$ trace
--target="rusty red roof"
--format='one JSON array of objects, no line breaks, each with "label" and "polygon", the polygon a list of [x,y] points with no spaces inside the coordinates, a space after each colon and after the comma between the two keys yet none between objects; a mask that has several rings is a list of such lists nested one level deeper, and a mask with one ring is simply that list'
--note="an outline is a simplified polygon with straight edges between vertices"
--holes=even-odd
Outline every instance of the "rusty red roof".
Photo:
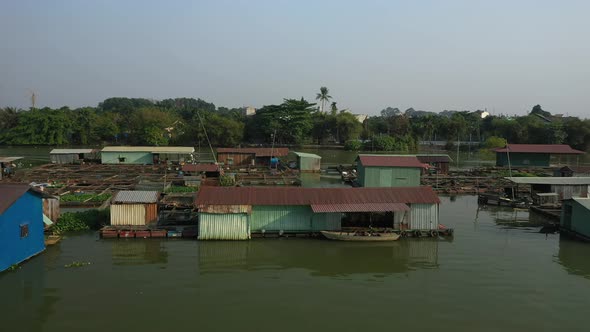
[{"label": "rusty red roof", "polygon": [[185,172],[218,172],[219,170],[219,166],[215,164],[187,164],[183,165],[182,170]]},{"label": "rusty red roof", "polygon": [[387,203],[440,203],[439,198],[431,187],[424,186],[420,187],[374,187],[352,188],[314,188],[292,187],[204,187],[199,192],[195,201],[195,205],[315,205],[348,204]]},{"label": "rusty red roof", "polygon": [[358,158],[363,166],[368,167],[372,166],[395,167],[416,167],[421,168],[425,166],[420,162],[416,156],[387,155],[359,155]]},{"label": "rusty red roof", "polygon": [[346,212],[380,212],[403,211],[409,211],[410,209],[406,204],[402,203],[355,203],[351,204],[312,204],[311,206],[313,213],[323,213]]},{"label": "rusty red roof", "polygon": [[217,153],[223,153],[246,154],[255,154],[256,157],[266,157],[275,156],[279,157],[286,156],[290,153],[288,148],[218,148]]},{"label": "rusty red roof", "polygon": [[561,144],[507,144],[505,147],[501,148],[494,149],[495,152],[523,153],[539,153],[562,154],[584,154],[585,152],[573,149],[569,145]]},{"label": "rusty red roof", "polygon": [[7,209],[30,189],[30,186],[26,184],[0,184],[0,215],[7,210]]}]

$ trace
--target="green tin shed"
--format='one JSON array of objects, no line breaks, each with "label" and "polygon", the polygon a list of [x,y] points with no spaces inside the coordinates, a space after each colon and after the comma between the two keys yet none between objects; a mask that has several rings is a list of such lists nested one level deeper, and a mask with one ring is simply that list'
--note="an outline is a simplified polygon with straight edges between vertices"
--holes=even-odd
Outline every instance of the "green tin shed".
[{"label": "green tin shed", "polygon": [[101,152],[101,164],[157,164],[166,160],[176,162],[185,162],[191,160],[194,149],[193,147],[166,147],[132,146],[111,146],[107,147],[104,147]]},{"label": "green tin shed", "polygon": [[559,144],[507,144],[504,148],[493,149],[496,153],[496,166],[529,167],[549,167],[550,163],[551,155],[579,155],[585,152],[573,149],[569,145]]},{"label": "green tin shed", "polygon": [[299,152],[292,152],[296,155],[297,161],[297,168],[302,172],[320,172],[321,168],[321,156],[315,154]]},{"label": "green tin shed", "polygon": [[574,235],[582,237],[586,239],[590,239],[590,198],[586,197],[583,198],[579,197],[575,197],[571,199],[563,201],[562,206],[562,210],[560,226],[567,231],[574,233]]},{"label": "green tin shed", "polygon": [[415,187],[420,185],[420,178],[422,170],[425,166],[418,160],[416,156],[404,155],[359,155],[356,160],[357,164],[358,182],[363,187]]}]

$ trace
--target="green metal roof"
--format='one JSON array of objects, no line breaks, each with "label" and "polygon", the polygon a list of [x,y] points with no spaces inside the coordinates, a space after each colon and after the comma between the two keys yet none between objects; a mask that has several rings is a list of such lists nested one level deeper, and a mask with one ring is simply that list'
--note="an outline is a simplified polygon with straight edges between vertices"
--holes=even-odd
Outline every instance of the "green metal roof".
[{"label": "green metal roof", "polygon": [[572,197],[572,199],[587,209],[590,210],[590,198],[574,197]]},{"label": "green metal roof", "polygon": [[300,157],[306,158],[310,158],[321,159],[322,157],[318,155],[314,154],[301,152],[297,152],[293,151],[294,154]]}]

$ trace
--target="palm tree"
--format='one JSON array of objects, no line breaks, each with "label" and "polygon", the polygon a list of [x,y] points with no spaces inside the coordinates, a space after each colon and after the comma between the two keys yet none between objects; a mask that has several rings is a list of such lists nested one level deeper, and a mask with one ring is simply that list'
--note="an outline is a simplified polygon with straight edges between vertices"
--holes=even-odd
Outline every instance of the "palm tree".
[{"label": "palm tree", "polygon": [[320,111],[323,112],[325,103],[329,101],[332,98],[329,94],[328,96],[329,91],[327,87],[321,87],[320,89],[320,93],[317,93],[316,97],[316,101],[317,100],[321,101],[321,107]]},{"label": "palm tree", "polygon": [[330,108],[331,106],[331,112],[334,114],[336,114],[338,110],[337,105],[337,103],[336,102],[332,102]]}]

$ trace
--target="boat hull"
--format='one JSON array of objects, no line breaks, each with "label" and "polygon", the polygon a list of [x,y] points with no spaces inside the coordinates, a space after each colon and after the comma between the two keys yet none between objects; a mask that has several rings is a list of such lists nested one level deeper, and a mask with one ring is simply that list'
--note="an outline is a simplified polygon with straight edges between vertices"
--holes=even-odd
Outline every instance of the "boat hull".
[{"label": "boat hull", "polygon": [[350,233],[343,232],[321,231],[322,234],[327,238],[331,240],[350,241],[374,242],[389,241],[395,241],[399,239],[400,235],[395,233],[376,233],[370,236],[359,235],[355,235]]}]

